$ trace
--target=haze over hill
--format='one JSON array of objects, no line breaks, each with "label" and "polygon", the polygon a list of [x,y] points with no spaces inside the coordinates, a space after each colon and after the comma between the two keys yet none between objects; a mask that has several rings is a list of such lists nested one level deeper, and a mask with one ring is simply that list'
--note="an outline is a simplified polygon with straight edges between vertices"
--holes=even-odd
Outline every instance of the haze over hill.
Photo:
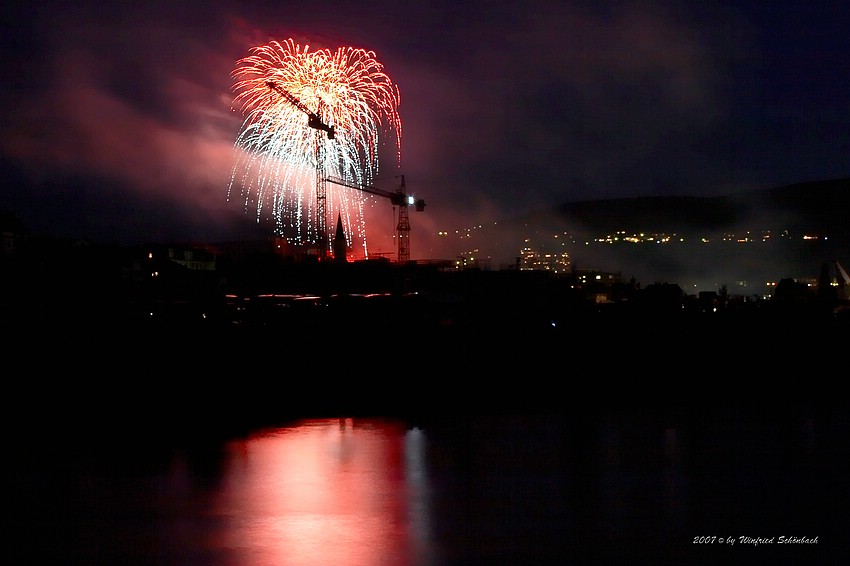
[{"label": "haze over hill", "polygon": [[[480,257],[489,257],[493,268],[516,261],[523,242],[542,253],[568,253],[575,268],[620,272],[625,279],[633,277],[644,284],[660,281],[677,282],[688,288],[715,289],[724,284],[745,294],[762,293],[767,282],[787,278],[816,278],[823,264],[834,259],[850,264],[850,178],[801,183],[719,197],[660,196],[574,202],[500,224],[498,231],[485,229],[476,235]],[[628,242],[624,238],[642,233],[645,239],[639,242]]]},{"label": "haze over hill", "polygon": [[615,231],[627,226],[643,231],[699,233],[746,229],[776,229],[781,227],[801,231],[816,231],[834,236],[846,236],[850,228],[850,178],[796,184],[732,195],[716,197],[663,196],[589,201],[564,204],[557,210],[566,222],[580,226],[592,233]]}]

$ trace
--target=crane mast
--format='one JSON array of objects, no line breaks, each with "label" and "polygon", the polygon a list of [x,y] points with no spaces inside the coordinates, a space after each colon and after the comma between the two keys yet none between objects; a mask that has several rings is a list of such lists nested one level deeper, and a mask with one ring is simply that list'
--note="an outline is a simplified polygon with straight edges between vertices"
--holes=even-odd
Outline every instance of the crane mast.
[{"label": "crane mast", "polygon": [[409,237],[410,233],[409,206],[414,205],[417,211],[423,211],[426,203],[421,199],[416,200],[407,194],[404,175],[402,175],[399,188],[395,191],[387,191],[374,187],[354,184],[335,177],[328,177],[326,181],[336,184],[386,198],[390,200],[392,204],[399,207],[399,212],[397,228],[398,248],[398,263],[404,263],[410,261],[410,250]]},{"label": "crane mast", "polygon": [[324,146],[320,132],[325,131],[329,140],[335,139],[335,133],[334,126],[326,124],[318,114],[312,111],[297,97],[276,82],[270,80],[265,83],[270,89],[275,91],[295,107],[305,113],[308,118],[307,126],[316,130],[315,151],[316,199],[316,214],[318,257],[320,261],[326,258],[328,251],[327,224],[326,199],[326,183],[324,161]]}]

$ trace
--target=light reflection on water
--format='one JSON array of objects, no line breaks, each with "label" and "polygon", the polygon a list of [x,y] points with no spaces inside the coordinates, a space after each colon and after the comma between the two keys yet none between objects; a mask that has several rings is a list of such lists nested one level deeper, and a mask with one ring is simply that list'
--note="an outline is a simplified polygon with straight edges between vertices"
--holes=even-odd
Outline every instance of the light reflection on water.
[{"label": "light reflection on water", "polygon": [[[844,413],[787,415],[768,419],[749,419],[732,412],[666,420],[614,413],[593,418],[521,417],[478,417],[419,428],[388,419],[320,419],[257,430],[244,437],[118,455],[105,446],[90,460],[81,456],[79,466],[58,466],[44,438],[32,443],[45,458],[11,481],[12,516],[26,537],[16,545],[26,553],[24,563],[275,566],[443,566],[479,564],[709,564],[726,562],[735,556],[690,544],[692,537],[721,533],[725,536],[821,536],[821,547],[758,550],[762,562],[791,557],[801,563],[813,563],[838,547],[850,500],[850,423]],[[66,453],[76,452],[86,441],[78,437]]]},{"label": "light reflection on water", "polygon": [[[208,495],[206,515],[188,529],[171,524],[178,536],[190,534],[186,541],[174,541],[177,547],[189,547],[200,542],[218,562],[237,565],[305,565],[346,564],[354,566],[426,564],[433,558],[427,555],[429,522],[428,507],[423,493],[427,488],[422,432],[396,423],[329,419],[305,421],[296,426],[266,430],[227,445],[219,483]],[[169,485],[191,484],[186,465],[177,460],[169,473]],[[190,536],[210,527],[199,542]]]}]

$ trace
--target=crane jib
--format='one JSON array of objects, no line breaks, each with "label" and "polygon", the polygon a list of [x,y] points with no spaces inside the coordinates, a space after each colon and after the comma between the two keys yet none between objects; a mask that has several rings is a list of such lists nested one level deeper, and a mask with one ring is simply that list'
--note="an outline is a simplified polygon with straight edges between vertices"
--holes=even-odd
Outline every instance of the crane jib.
[{"label": "crane jib", "polygon": [[286,99],[294,106],[303,112],[308,115],[308,126],[315,129],[327,132],[328,139],[335,139],[335,135],[334,126],[325,124],[319,115],[311,111],[303,102],[290,92],[274,81],[269,80],[265,82],[269,88],[275,91]]}]

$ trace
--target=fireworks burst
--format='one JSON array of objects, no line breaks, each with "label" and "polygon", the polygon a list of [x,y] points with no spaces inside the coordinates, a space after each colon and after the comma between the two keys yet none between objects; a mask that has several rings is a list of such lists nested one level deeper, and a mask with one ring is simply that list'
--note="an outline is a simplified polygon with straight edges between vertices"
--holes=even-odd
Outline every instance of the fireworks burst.
[{"label": "fireworks burst", "polygon": [[[320,232],[316,217],[318,180],[331,176],[348,180],[357,185],[371,185],[379,169],[379,139],[385,132],[394,131],[397,155],[400,159],[401,124],[398,109],[400,98],[397,86],[391,81],[372,51],[349,47],[311,51],[309,46],[300,46],[291,39],[252,48],[249,56],[239,60],[232,74],[236,96],[234,103],[245,117],[235,144],[234,164],[227,194],[228,202],[238,186],[246,210],[255,209],[258,223],[263,220],[263,210],[270,210],[276,234],[296,244],[316,243]],[[337,216],[341,216],[350,248],[356,238],[367,257],[364,209],[368,194],[341,186],[326,185],[325,207],[335,226]],[[333,137],[309,125],[305,108],[333,128]]]}]

